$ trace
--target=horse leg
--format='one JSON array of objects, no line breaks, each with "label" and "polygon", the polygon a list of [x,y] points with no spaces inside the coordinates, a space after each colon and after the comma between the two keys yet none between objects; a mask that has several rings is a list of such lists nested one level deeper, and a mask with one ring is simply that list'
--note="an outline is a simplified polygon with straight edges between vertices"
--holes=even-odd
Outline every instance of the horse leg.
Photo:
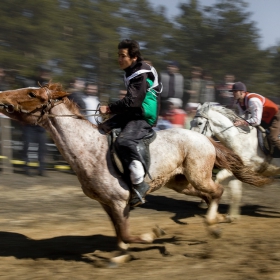
[{"label": "horse leg", "polygon": [[242,195],[242,182],[237,179],[231,179],[228,185],[231,191],[231,198],[229,211],[229,215],[231,220],[240,218],[240,207]]},{"label": "horse leg", "polygon": [[164,233],[163,231],[157,228],[150,233],[143,234],[140,236],[135,236],[130,234],[129,229],[129,216],[130,206],[124,201],[123,203],[110,205],[101,204],[104,209],[109,216],[114,226],[118,241],[118,247],[122,250],[127,250],[130,243],[137,243],[148,244],[153,242],[157,238],[163,235]]},{"label": "horse leg", "polygon": [[217,173],[216,179],[215,181],[216,183],[220,183],[225,186],[227,186],[230,191],[230,199],[229,214],[229,218],[231,221],[240,217],[240,207],[242,195],[242,182],[236,179],[229,171],[224,169]]},{"label": "horse leg", "polygon": [[193,185],[188,182],[186,178],[183,174],[178,174],[171,178],[165,186],[166,187],[175,191],[179,193],[191,196],[194,196],[202,198],[205,203],[210,204],[211,196],[210,197],[208,193],[202,192],[197,189],[193,187]]},{"label": "horse leg", "polygon": [[119,228],[117,226],[114,220],[114,216],[113,216],[111,207],[105,204],[101,203],[101,204],[103,208],[106,212],[110,218],[111,221],[114,227],[116,234],[118,242],[118,247],[122,250],[127,250],[129,248],[129,244],[125,244],[122,240],[119,232]]},{"label": "horse leg", "polygon": [[[198,192],[205,194],[208,199],[206,201],[209,205],[206,216],[206,223],[210,226],[216,224],[220,222],[226,222],[226,216],[218,214],[218,205],[224,190],[222,185],[217,183],[213,181],[212,176],[212,169],[209,164],[204,166],[201,166],[201,168],[204,172],[199,173],[199,176],[194,170],[199,169],[198,166],[192,165],[189,169],[185,169],[187,179],[189,176],[189,181]],[[209,162],[212,159],[210,158]],[[207,161],[204,162],[207,164]],[[201,195],[201,197],[205,200]]]},{"label": "horse leg", "polygon": [[212,180],[212,175],[209,174],[205,176],[209,178],[198,177],[190,184],[184,175],[180,174],[176,175],[172,178],[170,180],[165,186],[176,191],[176,192],[181,193],[187,195],[195,196],[199,197],[203,199],[207,205],[208,210],[206,216],[206,222],[209,226],[221,222],[228,222],[228,218],[218,213],[218,204],[223,192],[223,188],[220,184],[216,183]]}]

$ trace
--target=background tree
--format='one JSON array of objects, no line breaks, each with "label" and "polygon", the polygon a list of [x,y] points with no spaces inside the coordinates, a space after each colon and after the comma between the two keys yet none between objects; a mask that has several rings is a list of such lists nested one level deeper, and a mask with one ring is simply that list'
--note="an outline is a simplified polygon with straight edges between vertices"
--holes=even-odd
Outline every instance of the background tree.
[{"label": "background tree", "polygon": [[180,14],[173,19],[167,19],[165,7],[154,7],[151,0],[40,0],[2,0],[0,14],[1,21],[0,30],[0,64],[7,69],[16,69],[19,76],[32,76],[39,65],[46,64],[52,68],[53,80],[61,82],[67,87],[68,80],[76,76],[98,81],[104,100],[117,93],[119,87],[122,87],[120,77],[122,73],[117,66],[117,44],[121,39],[130,38],[140,42],[144,58],[151,61],[159,71],[165,70],[167,61],[174,60],[179,62],[181,71],[186,78],[189,74],[191,66],[199,66],[211,73],[215,81],[219,81],[227,73],[232,72],[237,79],[245,82],[251,90],[259,92],[265,95],[277,94],[280,90],[279,77],[279,46],[266,50],[260,50],[259,45],[260,36],[254,22],[250,19],[251,15],[246,9],[247,5],[245,0],[218,0],[214,5],[206,7],[200,6],[199,0],[192,0],[186,1],[180,5]]}]

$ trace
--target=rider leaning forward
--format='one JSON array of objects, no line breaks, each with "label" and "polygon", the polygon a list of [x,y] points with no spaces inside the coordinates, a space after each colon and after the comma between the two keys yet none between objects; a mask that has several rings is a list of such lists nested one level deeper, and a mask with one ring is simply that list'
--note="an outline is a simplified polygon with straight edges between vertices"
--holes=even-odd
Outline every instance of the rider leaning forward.
[{"label": "rider leaning forward", "polygon": [[142,203],[139,194],[142,198],[142,201],[149,189],[148,185],[144,180],[145,172],[137,149],[137,145],[144,137],[152,132],[152,128],[156,123],[158,115],[158,94],[161,90],[161,86],[158,81],[158,75],[155,68],[144,62],[141,56],[139,44],[133,40],[122,40],[118,46],[118,62],[121,69],[124,70],[124,81],[127,91],[125,97],[107,106],[100,106],[100,113],[107,113],[114,114],[113,117],[101,124],[100,128],[107,132],[114,128],[120,127],[122,129],[115,143],[119,157],[121,158],[124,169],[128,176],[132,185],[132,196],[130,202],[131,206],[136,206]]},{"label": "rider leaning forward", "polygon": [[236,103],[239,110],[239,115],[244,115],[245,113],[249,113],[252,115],[246,120],[238,120],[233,124],[236,126],[246,125],[250,125],[255,126],[260,125],[264,128],[269,130],[269,134],[268,137],[273,147],[277,147],[280,152],[280,141],[279,137],[280,131],[280,111],[278,105],[273,102],[267,98],[259,94],[247,92],[245,84],[241,82],[236,82],[233,86],[231,91],[233,92],[234,98],[237,102]]}]

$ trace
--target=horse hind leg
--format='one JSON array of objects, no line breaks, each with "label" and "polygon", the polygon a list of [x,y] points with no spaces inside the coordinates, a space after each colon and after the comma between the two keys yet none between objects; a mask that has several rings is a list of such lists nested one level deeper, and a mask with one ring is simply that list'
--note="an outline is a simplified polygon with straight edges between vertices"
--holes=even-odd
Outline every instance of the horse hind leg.
[{"label": "horse hind leg", "polygon": [[175,191],[179,193],[187,195],[192,196],[200,197],[201,198],[209,204],[211,198],[208,193],[202,192],[197,189],[191,184],[190,184],[186,178],[186,176],[182,174],[178,174],[171,178],[165,186],[166,187]]},{"label": "horse hind leg", "polygon": [[[166,187],[174,190],[179,193],[192,196],[196,196],[202,198],[207,205],[206,223],[209,227],[214,228],[212,225],[219,223],[228,222],[228,218],[224,215],[218,214],[218,204],[223,193],[223,187],[212,180],[212,172],[207,172],[208,176],[198,178],[196,175],[196,179],[192,181],[192,184],[188,182],[185,175],[180,174],[176,175],[167,183]],[[216,230],[210,229],[214,231],[213,235],[217,235],[219,233],[215,233]]]},{"label": "horse hind leg", "polygon": [[204,176],[196,176],[196,178],[191,178],[190,181],[192,185],[196,190],[198,194],[203,194],[203,196],[201,195],[198,196],[204,199],[208,205],[208,208],[205,221],[209,226],[212,225],[216,224],[220,222],[225,222],[227,218],[223,215],[218,214],[218,205],[223,193],[223,186],[213,181],[212,176],[212,170],[209,169],[209,172],[204,173]]}]

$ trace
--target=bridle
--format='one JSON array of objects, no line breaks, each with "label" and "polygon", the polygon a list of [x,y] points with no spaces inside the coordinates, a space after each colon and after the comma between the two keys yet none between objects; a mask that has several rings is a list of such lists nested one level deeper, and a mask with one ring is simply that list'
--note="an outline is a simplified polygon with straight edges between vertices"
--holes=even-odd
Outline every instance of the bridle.
[{"label": "bridle", "polygon": [[[34,110],[29,111],[24,109],[19,105],[6,104],[0,103],[0,108],[3,106],[7,113],[11,114],[15,112],[21,112],[19,113],[29,114],[38,118],[35,124],[36,126],[41,119],[45,116],[53,118],[60,117],[71,117],[79,119],[84,119],[84,117],[93,116],[99,116],[102,114],[93,114],[80,116],[75,114],[61,115],[51,114],[50,111],[52,108],[62,103],[64,103],[64,99],[52,99],[51,96],[51,90],[46,86],[42,86],[42,87],[45,91],[48,97],[46,103],[42,104],[34,109]],[[95,110],[86,110],[89,111],[99,111],[99,107]]]},{"label": "bridle", "polygon": [[[211,132],[211,136],[213,136],[213,131],[210,124],[209,118],[208,118],[200,113],[199,113],[193,117],[195,118],[193,119],[198,118],[202,118],[206,119],[206,122],[202,131],[201,134],[206,135],[206,132],[208,128]],[[245,132],[242,128],[241,130],[240,128],[233,125],[230,126],[225,128],[217,133],[218,134],[222,133],[229,129],[233,127],[236,127],[239,131],[240,132],[247,133],[249,132]],[[239,117],[242,119],[244,118]]]},{"label": "bridle", "polygon": [[63,101],[58,99],[51,99],[50,96],[50,90],[46,87],[41,87],[45,90],[48,97],[48,98],[47,102],[43,104],[31,111],[26,110],[24,109],[19,105],[13,106],[15,105],[10,104],[6,104],[0,103],[0,107],[4,107],[7,113],[12,113],[17,112],[35,115],[32,113],[37,112],[38,112],[39,109],[41,109],[41,115],[42,115],[47,112],[53,107],[61,103],[63,103]]},{"label": "bridle", "polygon": [[213,131],[210,124],[209,120],[210,119],[200,114],[196,114],[198,115],[195,115],[193,119],[198,118],[202,118],[206,119],[206,122],[202,130],[201,134],[206,135],[206,132],[208,128],[209,128],[209,129],[211,132],[211,136],[213,135]]}]

